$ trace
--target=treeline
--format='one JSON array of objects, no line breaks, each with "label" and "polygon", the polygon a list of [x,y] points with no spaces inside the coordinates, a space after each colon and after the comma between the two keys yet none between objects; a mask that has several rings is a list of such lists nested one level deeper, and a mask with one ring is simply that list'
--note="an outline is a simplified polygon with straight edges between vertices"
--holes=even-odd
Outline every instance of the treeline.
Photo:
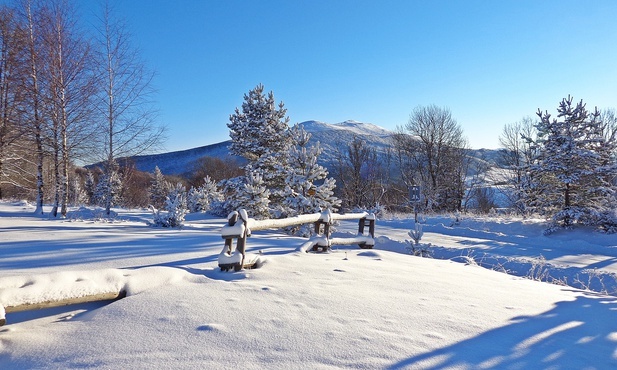
[{"label": "treeline", "polygon": [[0,6],[0,197],[20,197],[35,200],[38,214],[43,212],[43,203],[53,203],[52,215],[65,215],[69,204],[84,197],[87,174],[76,165],[104,160],[105,165],[97,179],[100,187],[104,189],[99,201],[108,211],[113,204],[115,185],[128,170],[121,171],[115,160],[121,156],[135,155],[159,145],[163,129],[154,123],[155,109],[151,84],[153,73],[147,69],[132,46],[124,23],[116,17],[108,4],[102,4],[93,26],[81,24],[82,16],[75,7],[78,3],[66,0],[21,0]]}]

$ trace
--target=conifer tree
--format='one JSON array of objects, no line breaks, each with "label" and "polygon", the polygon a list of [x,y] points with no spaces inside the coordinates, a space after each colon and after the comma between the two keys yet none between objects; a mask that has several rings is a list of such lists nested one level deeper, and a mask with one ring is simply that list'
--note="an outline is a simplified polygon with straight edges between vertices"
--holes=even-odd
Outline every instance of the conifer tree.
[{"label": "conifer tree", "polygon": [[115,170],[110,170],[100,176],[94,195],[95,202],[100,206],[110,209],[113,206],[121,205],[121,199],[122,181],[119,173]]},{"label": "conifer tree", "polygon": [[150,195],[151,205],[156,208],[159,208],[163,206],[170,189],[170,184],[164,177],[160,169],[156,166],[154,170],[152,183],[150,189]]},{"label": "conifer tree", "polygon": [[88,204],[92,206],[95,202],[95,198],[94,196],[96,188],[96,183],[93,175],[91,171],[87,171],[85,182],[84,186]]},{"label": "conifer tree", "polygon": [[296,125],[292,130],[295,145],[291,147],[288,153],[288,168],[280,167],[279,169],[285,172],[286,185],[286,196],[283,203],[288,216],[317,212],[327,209],[336,211],[342,202],[334,196],[335,180],[328,176],[328,170],[316,162],[323,150],[319,145],[309,146],[310,133],[306,132],[302,126]]},{"label": "conifer tree", "polygon": [[617,143],[608,141],[601,130],[603,126],[597,109],[590,113],[582,100],[574,105],[572,97],[568,96],[559,103],[557,119],[552,119],[548,112],[537,111],[540,121],[537,125],[537,137],[533,141],[538,153],[529,169],[531,181],[528,185],[528,192],[532,194],[542,209],[552,214],[555,221],[562,226],[569,226],[576,222],[593,224],[597,222],[598,214],[603,212],[606,205],[612,203],[617,189],[613,181],[617,173],[617,168],[614,155]]},{"label": "conifer tree", "polygon": [[218,189],[215,181],[208,176],[204,177],[204,184],[197,188],[191,187],[187,195],[187,204],[190,212],[208,212],[215,202],[223,200],[222,193]]},{"label": "conifer tree", "polygon": [[230,130],[231,144],[229,148],[232,154],[244,157],[251,162],[256,162],[267,154],[284,153],[290,145],[290,136],[288,130],[289,119],[286,115],[284,104],[280,102],[277,109],[272,91],[266,96],[264,92],[264,86],[260,84],[244,96],[244,101],[242,105],[242,110],[236,108],[235,113],[230,116],[230,121],[227,125]]},{"label": "conifer tree", "polygon": [[174,187],[173,185],[165,199],[164,206],[164,211],[157,209],[153,209],[154,217],[154,224],[155,226],[179,228],[184,225],[185,216],[188,212],[187,203],[187,193],[184,187],[181,183],[177,183]]},{"label": "conifer tree", "polygon": [[238,208],[244,208],[250,217],[260,219],[269,217],[269,198],[270,192],[266,187],[260,172],[255,171],[247,173],[246,181],[239,191],[237,196]]},{"label": "conifer tree", "polygon": [[273,93],[264,94],[264,86],[260,84],[244,96],[244,100],[241,110],[236,108],[235,113],[231,115],[228,125],[232,142],[230,146],[230,153],[246,158],[249,162],[245,169],[248,184],[253,180],[247,178],[253,176],[257,173],[268,191],[270,204],[277,206],[281,204],[284,198],[285,178],[277,168],[282,166],[287,167],[286,160],[286,154],[291,144],[291,137],[288,124],[289,119],[286,115],[286,110],[282,102],[276,105]]},{"label": "conifer tree", "polygon": [[218,184],[218,189],[219,187],[221,196],[214,199],[211,206],[210,212],[215,215],[225,217],[231,212],[242,208],[242,206],[239,202],[240,194],[246,181],[246,176],[240,176],[221,180]]}]

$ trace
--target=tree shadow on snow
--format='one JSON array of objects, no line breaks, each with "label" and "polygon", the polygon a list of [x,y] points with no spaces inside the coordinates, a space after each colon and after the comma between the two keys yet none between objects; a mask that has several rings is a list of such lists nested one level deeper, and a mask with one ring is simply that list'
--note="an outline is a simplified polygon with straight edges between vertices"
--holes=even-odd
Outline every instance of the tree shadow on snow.
[{"label": "tree shadow on snow", "polygon": [[452,345],[408,358],[392,365],[387,369],[418,368],[426,369],[465,368],[499,369],[504,368],[536,369],[541,368],[604,368],[617,366],[617,359],[614,354],[617,349],[617,322],[614,318],[617,311],[617,298],[588,293],[580,296],[576,300],[558,302],[553,309],[537,316],[524,316],[513,318],[511,324],[484,333]]}]

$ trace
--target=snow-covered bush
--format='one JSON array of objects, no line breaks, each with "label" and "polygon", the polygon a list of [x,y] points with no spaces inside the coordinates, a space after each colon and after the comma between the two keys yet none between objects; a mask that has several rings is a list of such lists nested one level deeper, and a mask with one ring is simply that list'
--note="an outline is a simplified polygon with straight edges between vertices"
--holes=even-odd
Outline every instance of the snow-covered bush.
[{"label": "snow-covered bush", "polygon": [[414,229],[409,231],[408,234],[412,239],[414,243],[414,245],[418,245],[423,235],[422,226],[422,224],[416,223]]},{"label": "snow-covered bush", "polygon": [[185,216],[188,212],[187,203],[187,194],[183,184],[178,183],[170,192],[165,201],[164,210],[162,211],[152,207],[154,218],[153,224],[156,226],[165,227],[183,227]]},{"label": "snow-covered bush", "polygon": [[258,219],[268,218],[270,214],[269,211],[269,191],[264,184],[262,174],[257,171],[248,172],[247,175],[221,181],[222,195],[220,199],[214,200],[213,199],[211,213],[223,217],[234,211],[241,209],[246,209],[250,217]]},{"label": "snow-covered bush", "polygon": [[602,232],[607,233],[617,233],[617,211],[613,210],[595,210],[590,208],[574,207],[570,207],[556,213],[553,217],[549,226],[544,232],[544,235],[549,235],[561,229],[568,229],[573,227],[573,225],[588,226],[593,227]]}]

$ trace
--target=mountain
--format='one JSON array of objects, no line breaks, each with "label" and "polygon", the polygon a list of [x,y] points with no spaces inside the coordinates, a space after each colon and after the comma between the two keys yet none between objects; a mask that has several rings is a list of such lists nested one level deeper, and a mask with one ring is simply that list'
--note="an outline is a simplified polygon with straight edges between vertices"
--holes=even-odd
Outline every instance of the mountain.
[{"label": "mountain", "polygon": [[[324,150],[320,158],[320,163],[329,169],[336,162],[338,153],[345,149],[354,138],[360,138],[377,151],[378,157],[385,156],[387,150],[391,145],[391,140],[393,132],[373,124],[349,120],[344,122],[333,124],[317,121],[308,121],[300,123],[307,132],[311,133],[311,144],[318,142]],[[228,148],[230,140],[223,142],[191,149],[158,154],[137,156],[123,159],[134,164],[138,170],[146,172],[153,172],[156,165],[165,175],[182,175],[190,172],[196,160],[205,156],[227,159],[232,158],[243,164],[244,159],[230,154]],[[473,156],[489,162],[495,164],[497,150],[482,149],[471,151]]]},{"label": "mountain", "polygon": [[337,159],[337,154],[342,151],[344,153],[345,148],[356,138],[364,140],[368,145],[376,150],[378,157],[384,156],[388,147],[391,145],[391,138],[394,133],[378,126],[368,123],[362,123],[350,120],[340,123],[332,124],[316,121],[309,121],[300,123],[307,132],[311,133],[311,139],[312,143],[319,142],[321,146],[324,150],[320,158],[320,163],[330,169]]},{"label": "mountain", "polygon": [[134,164],[136,169],[142,171],[152,173],[157,165],[164,175],[180,175],[191,172],[193,166],[197,160],[203,157],[214,157],[223,159],[228,158],[235,158],[242,162],[241,158],[233,156],[229,153],[228,147],[231,141],[227,141],[186,150],[169,152],[165,153],[148,155],[143,155],[120,159],[119,163],[127,162]]}]

